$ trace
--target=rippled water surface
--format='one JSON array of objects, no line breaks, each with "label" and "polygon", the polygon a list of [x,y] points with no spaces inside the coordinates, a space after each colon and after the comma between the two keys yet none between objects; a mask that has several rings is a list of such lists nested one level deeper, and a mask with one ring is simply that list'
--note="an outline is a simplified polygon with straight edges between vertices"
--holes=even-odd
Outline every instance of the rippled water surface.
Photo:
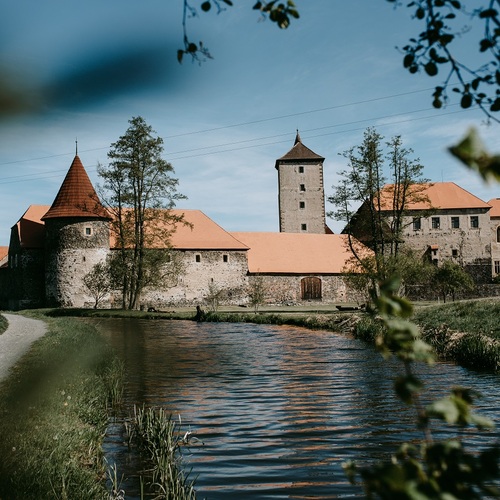
[{"label": "rippled water surface", "polygon": [[[205,445],[192,448],[189,460],[199,499],[278,499],[343,498],[361,495],[361,490],[348,484],[341,467],[342,462],[351,458],[363,463],[381,457],[394,450],[399,442],[420,437],[413,430],[413,412],[393,396],[392,382],[401,367],[395,362],[384,362],[378,353],[364,343],[334,333],[283,326],[219,323],[202,323],[175,321],[101,320],[98,325],[125,360],[127,373],[126,402],[162,406],[175,415],[180,415],[185,429],[189,428]],[[498,376],[472,373],[450,364],[437,364],[424,370],[432,399],[442,396],[452,384],[474,387],[484,394],[481,411],[495,419],[499,405]],[[108,460],[117,460],[118,471],[126,472],[135,468],[134,458],[119,445],[123,440],[121,425],[110,426],[107,447]],[[496,439],[499,434],[495,430],[484,437],[468,432],[464,438],[478,446]],[[134,489],[133,479],[124,484],[130,499]]]}]

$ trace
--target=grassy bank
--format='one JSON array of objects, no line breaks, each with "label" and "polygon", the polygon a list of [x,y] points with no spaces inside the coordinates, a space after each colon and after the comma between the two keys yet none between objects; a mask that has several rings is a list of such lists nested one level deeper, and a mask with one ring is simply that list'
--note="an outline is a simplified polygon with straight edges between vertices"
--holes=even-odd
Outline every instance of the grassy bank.
[{"label": "grassy bank", "polygon": [[0,450],[0,498],[21,499],[59,498],[64,499],[91,499],[109,498],[104,484],[105,474],[101,445],[107,423],[110,394],[116,390],[117,372],[112,353],[94,328],[77,320],[68,318],[50,318],[48,322],[48,333],[32,345],[31,349],[16,366],[12,375],[0,385],[0,427],[1,431]]},{"label": "grassy bank", "polygon": [[1,334],[7,329],[8,323],[7,319],[4,316],[0,315],[0,334]]}]

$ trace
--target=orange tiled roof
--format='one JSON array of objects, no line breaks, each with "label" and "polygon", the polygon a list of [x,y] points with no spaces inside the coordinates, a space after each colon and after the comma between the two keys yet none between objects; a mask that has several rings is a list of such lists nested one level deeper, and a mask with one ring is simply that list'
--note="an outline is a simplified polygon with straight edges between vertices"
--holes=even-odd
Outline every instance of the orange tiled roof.
[{"label": "orange tiled roof", "polygon": [[500,198],[495,198],[488,201],[488,206],[489,204],[492,208],[490,211],[490,217],[500,217]]},{"label": "orange tiled roof", "polygon": [[49,211],[43,216],[42,220],[63,217],[80,217],[109,218],[109,214],[104,208],[98,198],[96,193],[79,157],[75,156],[71,166]]},{"label": "orange tiled roof", "polygon": [[[429,201],[420,200],[408,204],[407,209],[412,210],[427,210],[431,208],[444,209],[489,208],[489,205],[479,198],[452,182],[437,182],[428,184],[423,191],[418,190],[418,197],[427,196]],[[388,208],[392,205],[392,196],[394,185],[387,185],[383,187],[382,201],[382,205]]]},{"label": "orange tiled roof", "polygon": [[325,158],[315,153],[311,150],[302,144],[300,136],[298,132],[297,133],[294,145],[290,151],[277,160],[275,165],[277,169],[279,162],[288,161],[296,161],[309,160],[324,161]]},{"label": "orange tiled roof", "polygon": [[[248,258],[249,271],[253,273],[323,274],[339,274],[347,264],[352,255],[347,245],[347,235],[298,233],[244,232],[231,232],[231,235],[241,241],[249,247]],[[366,249],[367,254],[372,251]]]},{"label": "orange tiled roof", "polygon": [[26,211],[16,224],[21,247],[26,248],[44,248],[45,226],[42,217],[50,207],[46,205],[30,205]]},{"label": "orange tiled roof", "polygon": [[[247,246],[239,241],[217,224],[200,210],[186,210],[176,209],[170,211],[171,215],[178,217],[184,214],[184,220],[192,225],[192,227],[180,223],[176,225],[176,230],[171,237],[171,243],[173,247],[182,250],[248,250]],[[111,232],[111,248],[118,248],[115,236]],[[165,247],[165,242],[159,240],[151,246],[158,248]]]},{"label": "orange tiled roof", "polygon": [[0,266],[2,262],[8,255],[9,246],[0,246]]}]

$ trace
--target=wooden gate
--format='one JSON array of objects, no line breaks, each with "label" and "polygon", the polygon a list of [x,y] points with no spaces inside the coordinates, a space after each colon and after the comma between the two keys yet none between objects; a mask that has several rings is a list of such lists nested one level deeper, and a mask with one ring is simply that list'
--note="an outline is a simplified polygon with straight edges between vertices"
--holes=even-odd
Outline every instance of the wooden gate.
[{"label": "wooden gate", "polygon": [[321,279],[316,277],[306,277],[301,280],[301,294],[302,300],[322,300],[322,294]]}]

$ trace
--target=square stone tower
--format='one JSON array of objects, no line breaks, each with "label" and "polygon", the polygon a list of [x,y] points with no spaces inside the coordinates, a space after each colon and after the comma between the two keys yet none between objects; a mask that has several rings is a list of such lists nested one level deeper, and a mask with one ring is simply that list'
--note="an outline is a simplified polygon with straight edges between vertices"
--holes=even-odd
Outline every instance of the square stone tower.
[{"label": "square stone tower", "polygon": [[291,150],[276,161],[275,167],[278,171],[278,184],[280,232],[293,233],[309,233],[324,234],[329,231],[326,225],[324,185],[323,180],[323,165],[324,159],[302,144],[300,136],[297,130],[295,142]]}]

